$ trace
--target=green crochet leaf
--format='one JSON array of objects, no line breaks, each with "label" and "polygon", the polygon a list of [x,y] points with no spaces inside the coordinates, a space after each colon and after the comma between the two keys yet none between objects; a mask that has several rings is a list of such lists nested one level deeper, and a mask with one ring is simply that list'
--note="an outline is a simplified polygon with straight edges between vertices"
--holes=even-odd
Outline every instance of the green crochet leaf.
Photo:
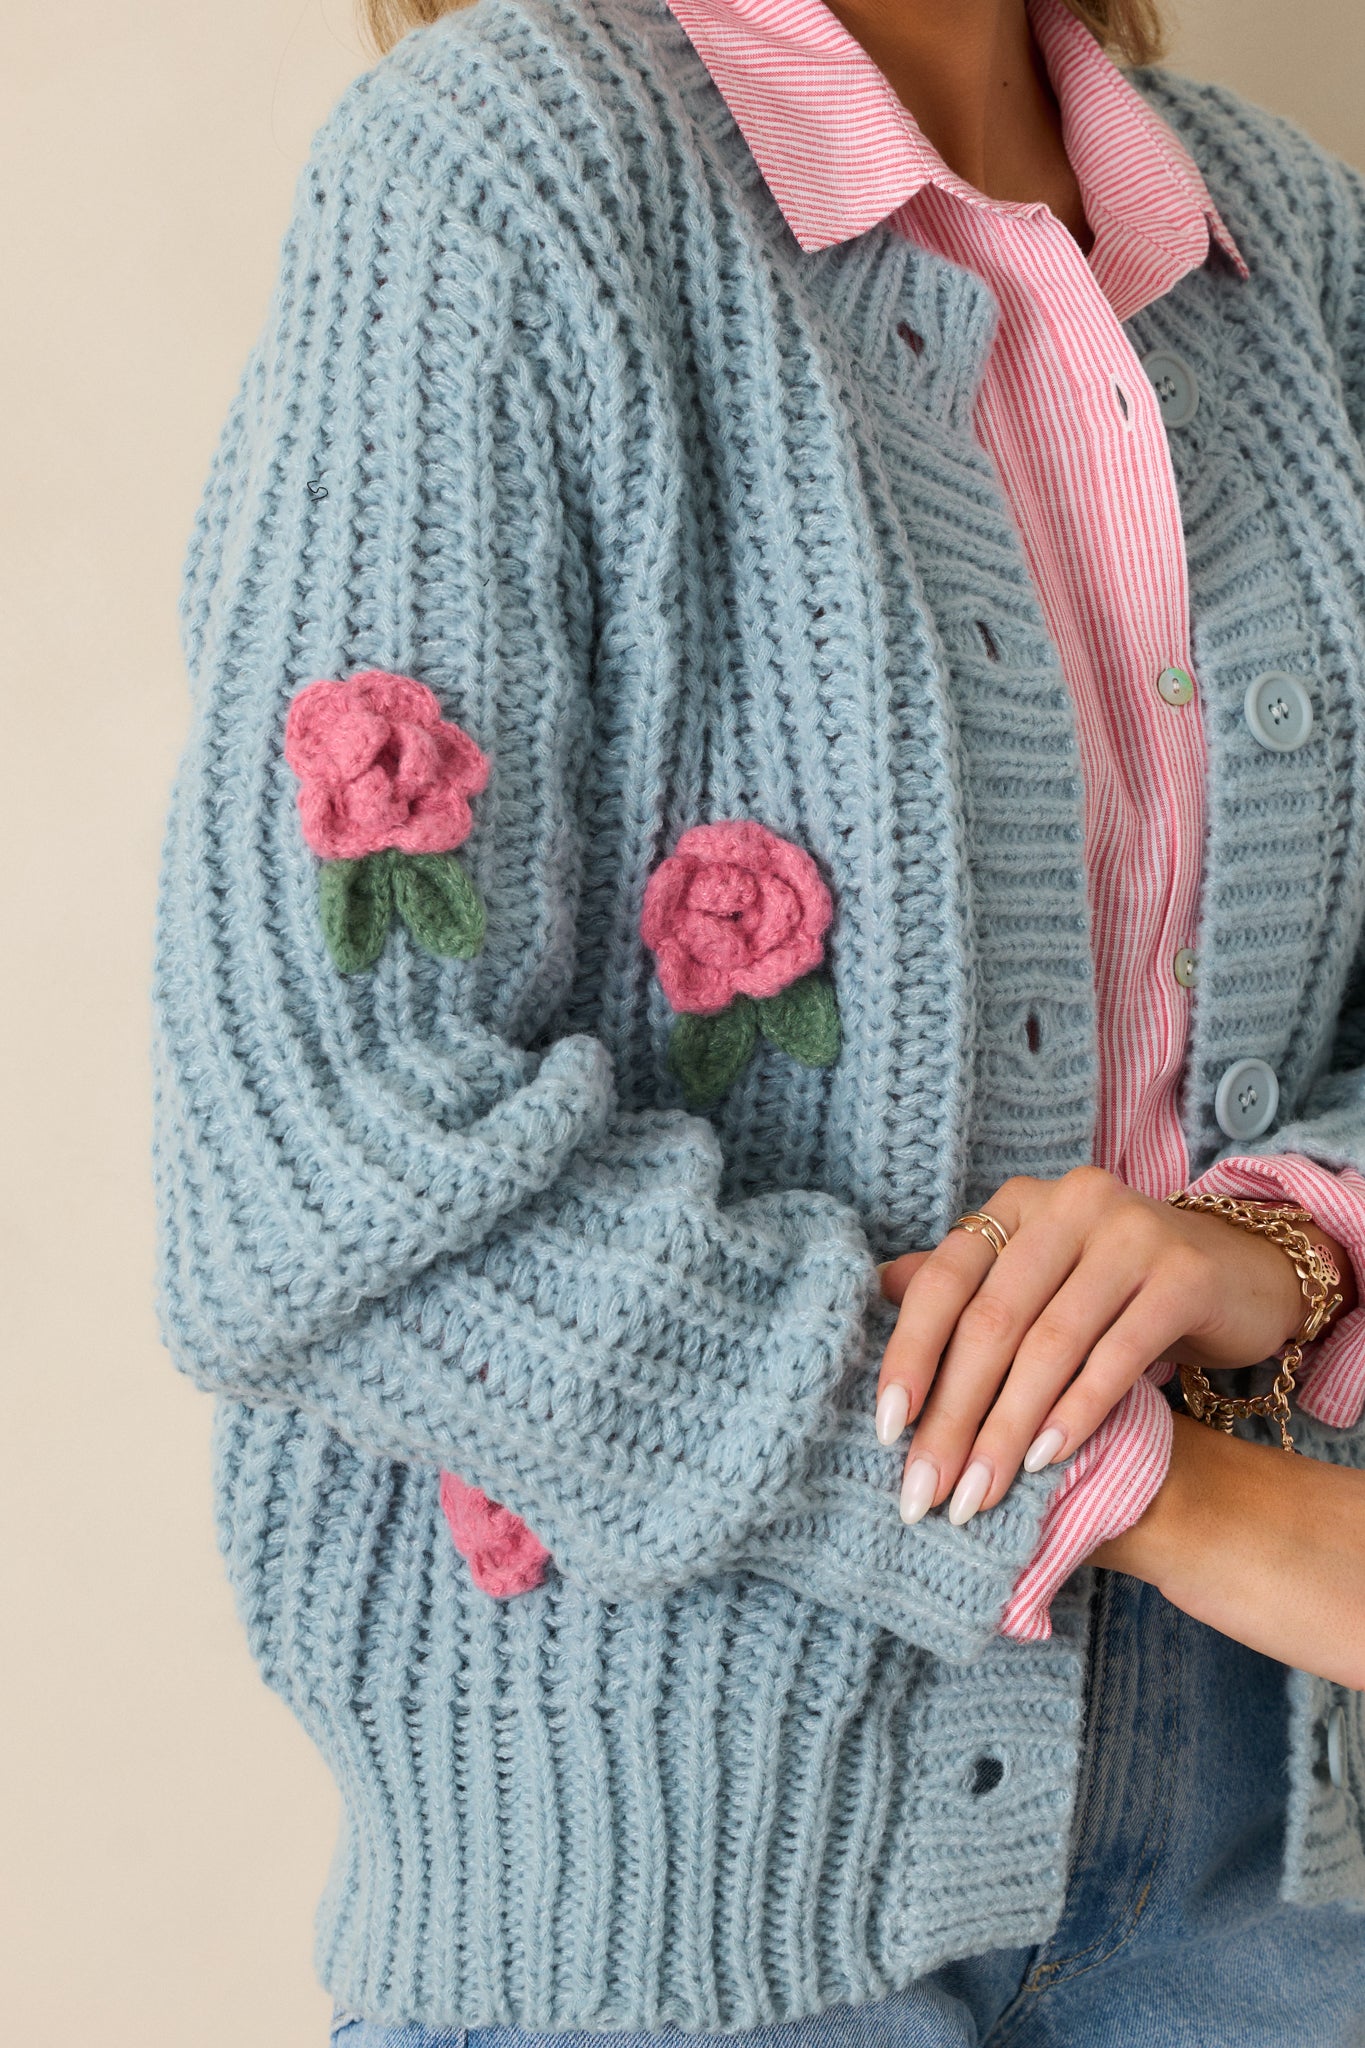
[{"label": "green crochet leaf", "polygon": [[479,953],[485,937],[486,910],[467,872],[453,853],[400,855],[395,864],[393,883],[397,910],[415,941],[436,957],[468,959]]},{"label": "green crochet leaf", "polygon": [[669,1063],[682,1084],[688,1108],[703,1109],[722,1095],[737,1077],[752,1054],[757,1038],[755,1007],[750,999],[738,995],[724,1010],[706,1015],[687,1013],[679,1016],[669,1043]]},{"label": "green crochet leaf", "polygon": [[383,950],[392,917],[393,899],[390,856],[382,852],[354,860],[325,861],[320,869],[319,908],[325,943],[335,965],[346,974],[371,968]]},{"label": "green crochet leaf", "polygon": [[841,1045],[841,1029],[836,994],[826,975],[813,972],[771,997],[757,1001],[759,1027],[769,1041],[802,1064],[816,1068],[831,1066],[837,1060]]}]

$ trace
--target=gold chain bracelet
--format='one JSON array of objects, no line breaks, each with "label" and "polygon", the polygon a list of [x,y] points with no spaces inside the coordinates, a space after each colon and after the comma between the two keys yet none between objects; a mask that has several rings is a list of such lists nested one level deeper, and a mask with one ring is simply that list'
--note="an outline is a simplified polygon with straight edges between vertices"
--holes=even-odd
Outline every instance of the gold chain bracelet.
[{"label": "gold chain bracelet", "polygon": [[1296,1269],[1306,1306],[1302,1326],[1279,1354],[1279,1371],[1268,1394],[1235,1400],[1215,1393],[1202,1369],[1185,1365],[1179,1366],[1186,1409],[1197,1419],[1230,1434],[1237,1417],[1272,1416],[1278,1425],[1283,1449],[1294,1451],[1289,1428],[1289,1401],[1306,1345],[1315,1339],[1342,1304],[1341,1276],[1329,1252],[1306,1237],[1302,1225],[1313,1225],[1311,1214],[1294,1204],[1261,1206],[1227,1196],[1197,1195],[1181,1190],[1165,1198],[1173,1207],[1212,1214],[1246,1231],[1268,1237],[1286,1252]]}]

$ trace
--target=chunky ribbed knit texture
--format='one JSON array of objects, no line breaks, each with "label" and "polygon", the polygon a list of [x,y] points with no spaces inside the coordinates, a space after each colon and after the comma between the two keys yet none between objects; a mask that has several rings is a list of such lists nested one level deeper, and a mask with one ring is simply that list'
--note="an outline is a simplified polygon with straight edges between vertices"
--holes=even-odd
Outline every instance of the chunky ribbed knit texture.
[{"label": "chunky ribbed knit texture", "polygon": [[[899,1453],[876,1443],[871,1402],[888,1315],[875,1298],[872,1257],[929,1241],[1012,1172],[1055,1174],[1089,1157],[1096,1079],[1078,756],[1071,705],[1007,508],[970,422],[993,313],[980,281],[881,228],[814,255],[797,249],[720,97],[663,0],[483,0],[410,39],[342,99],[303,176],[272,311],[227,423],[193,534],[182,615],[196,709],[166,845],[158,941],[158,1159],[164,1324],[178,1364],[216,1394],[219,1533],[255,1654],[336,1772],[346,1817],[319,1923],[319,1973],[348,2010],[429,2024],[735,2029],[880,1996],[948,1956],[1041,1938],[1059,1912],[1083,1711],[1088,1575],[1058,1596],[1050,1643],[1006,1643],[994,1629],[1058,1475],[1027,1477],[968,1527],[898,1521]],[[1176,442],[1211,767],[1208,860],[1186,1128],[1196,1170],[1216,1152],[1215,1082],[1243,1054],[1276,1065],[1286,1124],[1266,1144],[1365,1165],[1365,1077],[1365,1021],[1342,1005],[1365,911],[1363,207],[1358,186],[1289,130],[1215,91],[1152,75],[1143,84],[1195,154],[1254,276],[1199,272],[1132,325],[1140,348],[1176,348],[1200,377],[1200,414]],[[296,689],[372,667],[418,678],[493,762],[460,857],[488,910],[477,958],[435,959],[397,925],[370,970],[342,975],[327,954],[282,731]],[[843,1029],[833,1066],[806,1067],[764,1040],[706,1121],[687,1114],[666,1053],[674,1020],[638,931],[646,878],[691,824],[750,818],[814,856],[836,905],[826,953]],[[1288,1896],[1365,1901],[1361,1783],[1332,1788],[1320,1761],[1323,1714],[1339,1700],[1365,1753],[1360,1699],[1296,1680]],[[477,1588],[440,1509],[442,1467],[520,1515],[553,1555],[543,1585],[503,1603]],[[1311,681],[1318,725],[1297,754],[1261,749],[1241,717],[1247,681],[1275,668]],[[1361,1462],[1362,1437],[1316,1430],[1319,1454]]]}]

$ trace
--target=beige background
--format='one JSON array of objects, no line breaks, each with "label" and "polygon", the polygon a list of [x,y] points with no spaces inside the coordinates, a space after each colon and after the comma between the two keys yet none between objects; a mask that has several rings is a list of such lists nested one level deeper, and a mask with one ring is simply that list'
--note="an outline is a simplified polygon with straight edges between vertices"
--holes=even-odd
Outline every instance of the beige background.
[{"label": "beige background", "polygon": [[[175,1374],[159,1348],[152,1316],[145,1000],[156,846],[184,708],[174,616],[181,554],[213,440],[267,298],[295,176],[316,124],[365,58],[344,0],[19,0],[6,12],[0,186],[4,195],[0,596],[7,692],[3,723],[4,1029],[3,1314],[3,1768],[0,2037],[35,2048],[323,2048],[330,2005],[311,1977],[311,1917],[330,1849],[335,1800],[321,1762],[249,1662],[214,1545],[207,1472],[208,1400]],[[1365,37],[1357,0],[1185,0],[1177,59],[1299,119],[1324,142],[1365,167]]]}]

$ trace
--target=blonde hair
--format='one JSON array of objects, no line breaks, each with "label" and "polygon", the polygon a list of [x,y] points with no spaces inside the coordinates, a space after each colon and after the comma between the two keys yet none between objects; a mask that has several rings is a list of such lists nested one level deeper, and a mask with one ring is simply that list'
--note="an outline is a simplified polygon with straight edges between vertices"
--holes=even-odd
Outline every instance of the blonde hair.
[{"label": "blonde hair", "polygon": [[[1067,6],[1111,52],[1135,65],[1151,62],[1163,53],[1164,31],[1159,0],[1065,0]],[[368,38],[379,53],[387,50],[410,30],[429,23],[468,4],[473,0],[359,0],[360,13]]]}]

